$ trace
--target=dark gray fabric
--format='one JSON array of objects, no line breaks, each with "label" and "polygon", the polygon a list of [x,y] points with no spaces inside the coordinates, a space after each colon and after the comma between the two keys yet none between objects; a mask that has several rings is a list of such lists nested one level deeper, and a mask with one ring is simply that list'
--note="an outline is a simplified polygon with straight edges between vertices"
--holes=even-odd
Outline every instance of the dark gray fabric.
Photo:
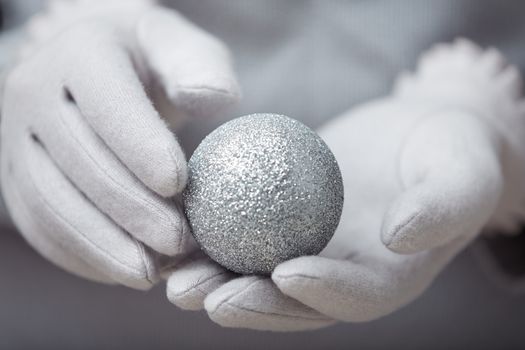
[{"label": "dark gray fabric", "polygon": [[22,23],[30,16],[38,11],[44,7],[45,1],[43,0],[0,0],[0,6],[2,7],[3,19],[3,25],[2,30],[7,29],[11,29],[18,26]]}]

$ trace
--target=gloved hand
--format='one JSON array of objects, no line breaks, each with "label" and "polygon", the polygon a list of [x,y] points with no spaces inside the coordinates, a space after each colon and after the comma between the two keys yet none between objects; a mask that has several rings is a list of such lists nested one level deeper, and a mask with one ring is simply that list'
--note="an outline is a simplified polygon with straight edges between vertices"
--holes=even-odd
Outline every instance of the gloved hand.
[{"label": "gloved hand", "polygon": [[344,180],[345,200],[342,218],[336,234],[320,256],[307,256],[284,262],[275,269],[270,279],[258,276],[235,276],[203,257],[189,260],[173,273],[168,282],[168,298],[179,307],[194,309],[204,306],[212,320],[224,326],[283,331],[312,329],[329,325],[337,320],[353,322],[369,321],[391,313],[418,297],[429,285],[446,264],[485,228],[502,228],[510,230],[525,213],[525,103],[519,99],[520,76],[514,67],[508,66],[496,50],[483,51],[469,42],[461,40],[451,45],[440,45],[423,56],[416,73],[400,79],[391,96],[353,109],[324,127],[320,133],[338,159]]},{"label": "gloved hand", "polygon": [[224,45],[176,13],[143,0],[124,0],[82,1],[54,1],[49,12],[34,19],[28,26],[29,40],[23,49],[19,62],[7,78],[2,109],[1,148],[2,190],[11,216],[27,241],[45,257],[68,271],[92,280],[146,289],[159,278],[158,255],[184,255],[192,245],[186,222],[173,197],[184,188],[187,174],[185,157],[175,137],[154,107],[147,93],[159,104],[163,104],[165,115],[209,115],[234,102],[238,96],[238,87],[232,71],[229,55]]}]

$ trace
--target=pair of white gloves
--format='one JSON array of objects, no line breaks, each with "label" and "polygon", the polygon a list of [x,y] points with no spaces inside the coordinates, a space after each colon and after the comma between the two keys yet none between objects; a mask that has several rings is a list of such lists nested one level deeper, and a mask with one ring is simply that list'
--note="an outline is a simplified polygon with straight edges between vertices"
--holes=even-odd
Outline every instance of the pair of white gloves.
[{"label": "pair of white gloves", "polygon": [[184,118],[209,116],[238,100],[239,92],[226,46],[174,12],[144,0],[54,1],[50,10],[29,22],[28,38],[6,82],[2,108],[1,175],[3,193],[12,218],[28,242],[45,257],[70,272],[92,280],[146,289],[164,277],[168,278],[167,295],[174,304],[186,309],[206,309],[211,319],[224,326],[283,331],[315,329],[340,321],[363,322],[387,315],[418,297],[446,264],[485,228],[512,230],[525,213],[525,104],[520,98],[520,74],[494,50],[483,51],[467,41],[438,46],[423,56],[416,73],[400,78],[391,96],[353,109],[319,130],[338,160],[344,180],[346,202],[338,231],[321,255],[302,257],[280,264],[270,277],[233,275],[198,252],[175,196],[184,188],[187,178],[185,156],[167,123],[176,130]]}]

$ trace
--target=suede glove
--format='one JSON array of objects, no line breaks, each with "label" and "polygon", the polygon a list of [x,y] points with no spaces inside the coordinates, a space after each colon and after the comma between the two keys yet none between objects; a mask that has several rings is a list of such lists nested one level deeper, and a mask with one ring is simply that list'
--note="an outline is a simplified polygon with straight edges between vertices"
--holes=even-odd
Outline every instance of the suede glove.
[{"label": "suede glove", "polygon": [[525,104],[520,99],[520,78],[517,69],[508,65],[495,49],[484,51],[468,41],[459,40],[452,45],[439,45],[423,56],[415,73],[401,76],[391,96],[354,108],[325,126],[320,133],[337,158],[344,178],[345,202],[341,222],[332,240],[319,256],[300,257],[278,265],[270,277],[233,275],[203,256],[193,256],[172,273],[168,281],[167,296],[174,304],[187,309],[205,308],[212,320],[224,326],[280,331],[308,330],[323,327],[338,321],[356,322],[369,321],[387,315],[417,298],[430,284],[447,263],[482,231],[496,228],[512,231],[525,213]]},{"label": "suede glove", "polygon": [[224,45],[176,13],[144,0],[108,0],[104,1],[53,1],[48,11],[34,18],[28,25],[28,38],[21,51],[17,64],[7,78],[2,108],[1,143],[1,182],[4,197],[13,220],[26,240],[46,258],[70,272],[95,281],[120,284],[145,290],[159,279],[159,255],[182,256],[193,246],[187,224],[173,197],[184,188],[187,176],[186,160],[177,140],[155,107],[161,108],[172,126],[184,116],[209,115],[236,101],[239,93],[227,50]]}]

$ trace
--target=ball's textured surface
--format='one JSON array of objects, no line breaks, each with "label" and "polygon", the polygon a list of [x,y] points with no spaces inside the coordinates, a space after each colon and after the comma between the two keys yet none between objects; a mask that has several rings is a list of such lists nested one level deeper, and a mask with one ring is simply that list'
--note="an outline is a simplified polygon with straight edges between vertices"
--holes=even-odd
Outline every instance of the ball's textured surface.
[{"label": "ball's textured surface", "polygon": [[238,118],[219,127],[203,140],[189,161],[189,182],[184,194],[185,211],[195,238],[205,252],[215,261],[234,272],[245,273],[270,274],[277,264],[302,255],[316,255],[323,249],[331,238],[339,222],[343,204],[343,186],[341,174],[334,156],[317,134],[301,123],[285,116],[269,114],[256,114]]}]

